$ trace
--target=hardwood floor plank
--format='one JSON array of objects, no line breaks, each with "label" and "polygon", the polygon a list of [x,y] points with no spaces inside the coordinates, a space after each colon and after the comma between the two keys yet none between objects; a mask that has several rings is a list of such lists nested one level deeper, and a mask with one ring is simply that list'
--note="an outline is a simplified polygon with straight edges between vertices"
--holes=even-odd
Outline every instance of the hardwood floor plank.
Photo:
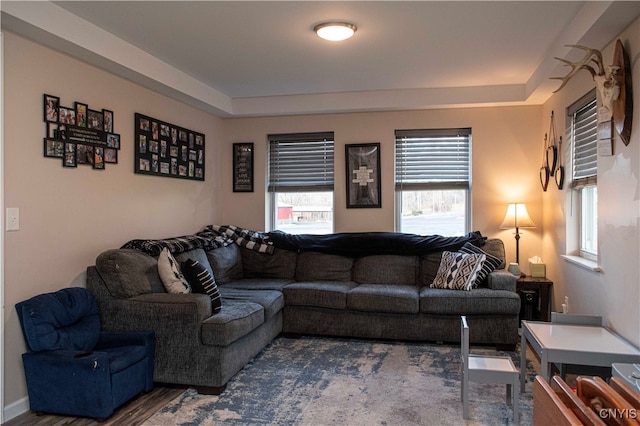
[{"label": "hardwood floor plank", "polygon": [[113,415],[103,422],[99,422],[93,419],[87,418],[55,415],[49,414],[39,416],[32,412],[25,413],[9,421],[3,423],[3,426],[96,426],[128,425],[129,426],[138,426],[154,414],[171,401],[183,393],[188,388],[185,386],[156,385],[152,391],[133,399],[116,410]]}]

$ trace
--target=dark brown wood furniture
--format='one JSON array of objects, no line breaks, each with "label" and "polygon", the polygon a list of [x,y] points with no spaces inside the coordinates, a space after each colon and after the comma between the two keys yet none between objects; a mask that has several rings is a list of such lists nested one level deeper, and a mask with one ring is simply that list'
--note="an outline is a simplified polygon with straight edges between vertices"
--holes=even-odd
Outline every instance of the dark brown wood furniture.
[{"label": "dark brown wood furniture", "polygon": [[520,320],[547,321],[551,321],[551,293],[553,282],[546,278],[540,278],[528,276],[517,279],[517,292],[521,298],[521,307]]}]

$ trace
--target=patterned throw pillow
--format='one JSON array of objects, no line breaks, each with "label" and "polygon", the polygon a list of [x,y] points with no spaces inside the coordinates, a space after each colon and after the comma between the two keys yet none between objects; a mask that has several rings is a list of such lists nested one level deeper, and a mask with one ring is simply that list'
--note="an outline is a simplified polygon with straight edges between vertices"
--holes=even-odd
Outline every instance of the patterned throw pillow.
[{"label": "patterned throw pillow", "polygon": [[168,293],[178,294],[189,293],[192,291],[188,281],[185,278],[180,270],[178,263],[168,249],[164,248],[161,252],[158,258],[158,272],[164,286]]},{"label": "patterned throw pillow", "polygon": [[484,261],[487,256],[479,254],[470,254],[444,251],[443,253],[436,277],[430,287],[461,290],[471,290]]},{"label": "patterned throw pillow", "polygon": [[219,313],[221,310],[221,297],[214,278],[208,270],[201,264],[199,262],[192,259],[188,259],[182,263],[182,269],[186,277],[192,288],[194,293],[208,294],[211,300],[213,314]]},{"label": "patterned throw pillow", "polygon": [[477,254],[482,254],[486,256],[485,260],[473,286],[474,288],[480,286],[487,278],[490,273],[498,268],[502,263],[503,260],[484,251],[478,247],[468,242],[458,251],[462,253]]}]

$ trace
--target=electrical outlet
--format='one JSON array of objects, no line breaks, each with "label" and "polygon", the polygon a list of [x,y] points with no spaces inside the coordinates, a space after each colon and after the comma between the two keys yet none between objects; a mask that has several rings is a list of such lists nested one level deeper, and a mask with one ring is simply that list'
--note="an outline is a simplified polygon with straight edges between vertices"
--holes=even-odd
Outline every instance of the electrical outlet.
[{"label": "electrical outlet", "polygon": [[19,208],[6,208],[6,231],[15,231],[19,230]]}]

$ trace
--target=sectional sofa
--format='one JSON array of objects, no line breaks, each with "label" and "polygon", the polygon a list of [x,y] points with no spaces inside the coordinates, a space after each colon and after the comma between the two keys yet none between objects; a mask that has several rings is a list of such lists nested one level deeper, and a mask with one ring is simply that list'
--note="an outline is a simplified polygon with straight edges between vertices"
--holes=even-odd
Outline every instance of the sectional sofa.
[{"label": "sectional sofa", "polygon": [[[512,350],[518,340],[519,297],[516,291],[516,278],[504,270],[504,246],[501,240],[484,238],[477,232],[461,237],[422,236],[392,233],[334,234],[327,236],[293,236],[288,234],[239,232],[239,228],[210,226],[199,234],[163,240],[132,240],[120,248],[102,252],[87,270],[87,287],[98,299],[103,327],[107,330],[154,330],[156,337],[154,381],[194,386],[200,393],[220,394],[227,382],[280,333],[293,337],[308,334],[359,338],[392,339],[432,342],[459,342],[459,315],[475,319],[470,342]],[[222,301],[222,309],[215,314],[209,294],[172,294],[167,292],[158,271],[158,255],[162,247],[169,248],[178,263],[191,259],[199,262],[215,279]],[[438,275],[442,275],[441,261],[444,252],[447,260],[471,245],[495,260],[497,269],[480,276],[469,290],[430,287]]]}]

